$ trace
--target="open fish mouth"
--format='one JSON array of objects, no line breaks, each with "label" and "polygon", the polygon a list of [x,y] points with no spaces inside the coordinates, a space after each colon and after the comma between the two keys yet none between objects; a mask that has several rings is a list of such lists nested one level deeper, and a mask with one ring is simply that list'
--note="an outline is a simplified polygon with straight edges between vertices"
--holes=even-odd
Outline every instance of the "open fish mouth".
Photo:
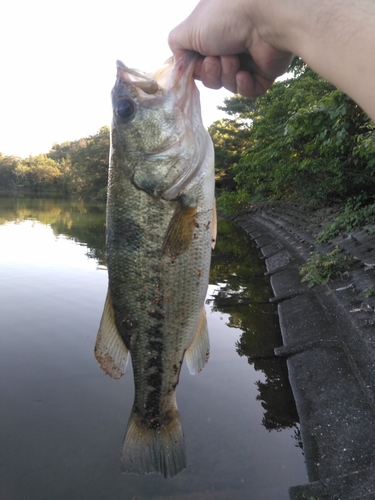
[{"label": "open fish mouth", "polygon": [[[159,93],[173,93],[175,103],[180,109],[183,114],[188,117],[198,125],[201,119],[201,112],[199,96],[199,92],[197,88],[193,77],[196,62],[199,56],[193,52],[187,52],[179,60],[175,61],[173,57],[169,58],[160,69],[159,69],[152,75],[140,71],[136,69],[127,67],[120,59],[116,61],[118,83],[140,90],[137,97],[145,99],[149,96]],[[194,115],[198,116],[198,120],[193,120]]]},{"label": "open fish mouth", "polygon": [[[151,164],[148,176],[142,175],[141,181],[137,171],[133,173],[132,180],[137,187],[145,190],[153,196],[162,198],[166,200],[175,200],[189,184],[200,177],[200,169],[205,167],[203,160],[207,153],[208,141],[205,134],[195,134],[202,126],[199,92],[196,86],[193,75],[198,55],[192,52],[188,52],[175,63],[173,57],[167,60],[162,67],[151,76],[136,69],[129,68],[121,61],[117,61],[117,77],[113,94],[115,102],[113,107],[120,106],[120,119],[127,119],[128,105],[152,109],[163,108],[169,109],[176,123],[175,131],[164,142],[152,145],[148,142],[143,159]],[[155,162],[163,158],[168,158],[169,170],[164,172],[166,180],[162,187],[154,188],[154,168]],[[175,169],[175,159],[185,157],[185,168]],[[136,113],[129,114],[129,121],[133,120]],[[136,155],[136,150],[126,152]],[[129,104],[129,97],[133,104]]]}]

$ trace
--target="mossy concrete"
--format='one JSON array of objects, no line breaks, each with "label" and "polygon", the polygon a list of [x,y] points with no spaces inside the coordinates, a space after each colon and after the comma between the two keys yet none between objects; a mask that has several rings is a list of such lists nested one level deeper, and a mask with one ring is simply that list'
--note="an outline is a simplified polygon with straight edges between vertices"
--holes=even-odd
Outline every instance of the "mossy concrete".
[{"label": "mossy concrete", "polygon": [[[275,355],[287,357],[290,380],[299,413],[304,451],[309,481],[307,485],[295,485],[290,488],[290,500],[311,499],[375,499],[375,297],[365,298],[367,289],[375,284],[375,236],[365,227],[321,245],[315,243],[316,236],[334,215],[333,209],[323,209],[318,212],[305,211],[296,204],[261,204],[233,219],[256,241],[264,257],[274,294],[270,300],[277,303],[283,342],[283,346],[275,346]],[[337,246],[358,259],[355,267],[328,284],[309,288],[301,282],[300,270],[310,257],[312,251],[329,252]]]}]

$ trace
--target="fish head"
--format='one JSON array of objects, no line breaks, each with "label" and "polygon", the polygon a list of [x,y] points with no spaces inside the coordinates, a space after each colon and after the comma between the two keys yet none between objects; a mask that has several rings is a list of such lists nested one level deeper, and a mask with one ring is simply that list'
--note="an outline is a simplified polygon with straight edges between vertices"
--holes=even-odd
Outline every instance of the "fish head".
[{"label": "fish head", "polygon": [[176,62],[171,58],[154,75],[150,76],[125,66],[121,61],[117,61],[117,76],[115,85],[112,91],[113,118],[111,132],[111,161],[110,168],[121,168],[136,187],[145,191],[152,196],[169,200],[176,199],[181,193],[197,176],[203,165],[209,136],[202,123],[199,95],[193,76],[197,56],[192,53],[188,53]]}]

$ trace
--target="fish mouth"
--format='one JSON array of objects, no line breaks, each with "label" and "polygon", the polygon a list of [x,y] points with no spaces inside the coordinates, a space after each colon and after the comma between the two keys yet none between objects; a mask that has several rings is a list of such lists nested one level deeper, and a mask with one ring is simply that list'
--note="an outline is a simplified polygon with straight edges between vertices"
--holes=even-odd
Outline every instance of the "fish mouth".
[{"label": "fish mouth", "polygon": [[116,62],[117,74],[117,78],[119,78],[125,83],[140,89],[147,94],[154,94],[160,90],[161,88],[155,79],[151,77],[144,73],[132,68],[128,68],[122,61],[118,60]]},{"label": "fish mouth", "polygon": [[201,124],[201,109],[200,104],[199,91],[195,83],[194,73],[196,62],[199,57],[200,56],[196,53],[189,51],[176,61],[172,67],[169,82],[169,89],[174,92],[176,100],[176,104],[181,110],[183,114],[191,119],[193,127],[196,125]]},{"label": "fish mouth", "polygon": [[[193,106],[197,111],[195,114],[200,116],[201,111],[200,109],[199,92],[195,84],[194,75],[195,64],[199,55],[188,50],[183,56],[176,61],[173,56],[168,59],[161,68],[156,71],[153,75],[149,75],[136,69],[127,67],[122,61],[118,60],[116,62],[118,80],[125,84],[137,90],[142,90],[144,98],[151,97],[157,93],[170,93],[174,96],[175,103],[185,115],[192,117]],[[137,97],[141,97],[139,91]]]},{"label": "fish mouth", "polygon": [[196,152],[191,162],[190,168],[185,170],[177,182],[163,193],[163,198],[168,200],[176,199],[183,190],[192,182],[194,178],[199,176],[200,169],[205,168],[203,160],[206,154],[207,146],[207,133],[201,133],[204,128],[202,122],[199,90],[196,85],[194,77],[194,73],[196,62],[199,57],[197,53],[189,51],[176,61],[172,60],[175,63],[171,67],[171,71],[169,81],[169,89],[174,97],[176,107],[178,107],[185,118],[185,132],[183,142],[189,142],[194,143]]},{"label": "fish mouth", "polygon": [[157,83],[168,91],[173,98],[175,105],[180,111],[185,119],[185,130],[183,138],[172,145],[163,155],[176,153],[184,148],[184,143],[190,142],[195,144],[195,155],[191,160],[190,168],[184,170],[181,175],[171,187],[164,191],[162,197],[166,200],[175,200],[179,195],[194,178],[198,176],[199,172],[204,166],[203,158],[205,157],[207,148],[207,136],[198,132],[203,128],[201,114],[200,97],[198,89],[195,82],[194,75],[195,65],[199,56],[196,52],[187,51],[182,57],[175,61],[173,57],[167,60],[165,64],[154,76]]},{"label": "fish mouth", "polygon": [[203,128],[200,104],[199,91],[195,83],[194,76],[195,65],[199,55],[193,52],[187,52],[176,61],[171,57],[154,75],[149,75],[132,68],[128,68],[123,62],[117,60],[117,78],[113,95],[120,97],[129,97],[134,98],[135,102],[142,103],[146,106],[164,106],[166,101],[168,101],[179,124],[179,132],[175,136],[175,140],[171,141],[165,149],[156,151],[148,150],[146,154],[149,158],[162,158],[185,157],[184,161],[186,166],[173,180],[169,187],[158,195],[168,201],[176,199],[185,188],[198,176],[201,168],[205,168],[203,160],[207,149],[207,133],[201,133]]}]

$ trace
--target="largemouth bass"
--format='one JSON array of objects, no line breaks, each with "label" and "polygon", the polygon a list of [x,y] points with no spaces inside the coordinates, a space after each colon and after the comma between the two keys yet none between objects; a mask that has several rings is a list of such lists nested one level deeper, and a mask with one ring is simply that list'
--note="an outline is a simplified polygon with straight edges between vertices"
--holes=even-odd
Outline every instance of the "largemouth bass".
[{"label": "largemouth bass", "polygon": [[216,219],[214,193],[214,155],[212,142],[201,121],[199,94],[193,78],[195,56],[189,53],[175,64],[171,60],[152,77],[128,68],[121,62],[117,61],[117,78],[112,94],[113,112],[107,206],[107,256],[109,288],[94,353],[102,369],[114,378],[118,378],[124,373],[129,351],[132,359],[135,389],[135,398],[124,441],[121,462],[122,471],[129,473],[158,473],[171,478],[186,467],[185,445],[175,393],[184,356],[191,374],[199,372],[208,360],[209,342],[204,304],[208,283],[211,251],[216,235]]}]

